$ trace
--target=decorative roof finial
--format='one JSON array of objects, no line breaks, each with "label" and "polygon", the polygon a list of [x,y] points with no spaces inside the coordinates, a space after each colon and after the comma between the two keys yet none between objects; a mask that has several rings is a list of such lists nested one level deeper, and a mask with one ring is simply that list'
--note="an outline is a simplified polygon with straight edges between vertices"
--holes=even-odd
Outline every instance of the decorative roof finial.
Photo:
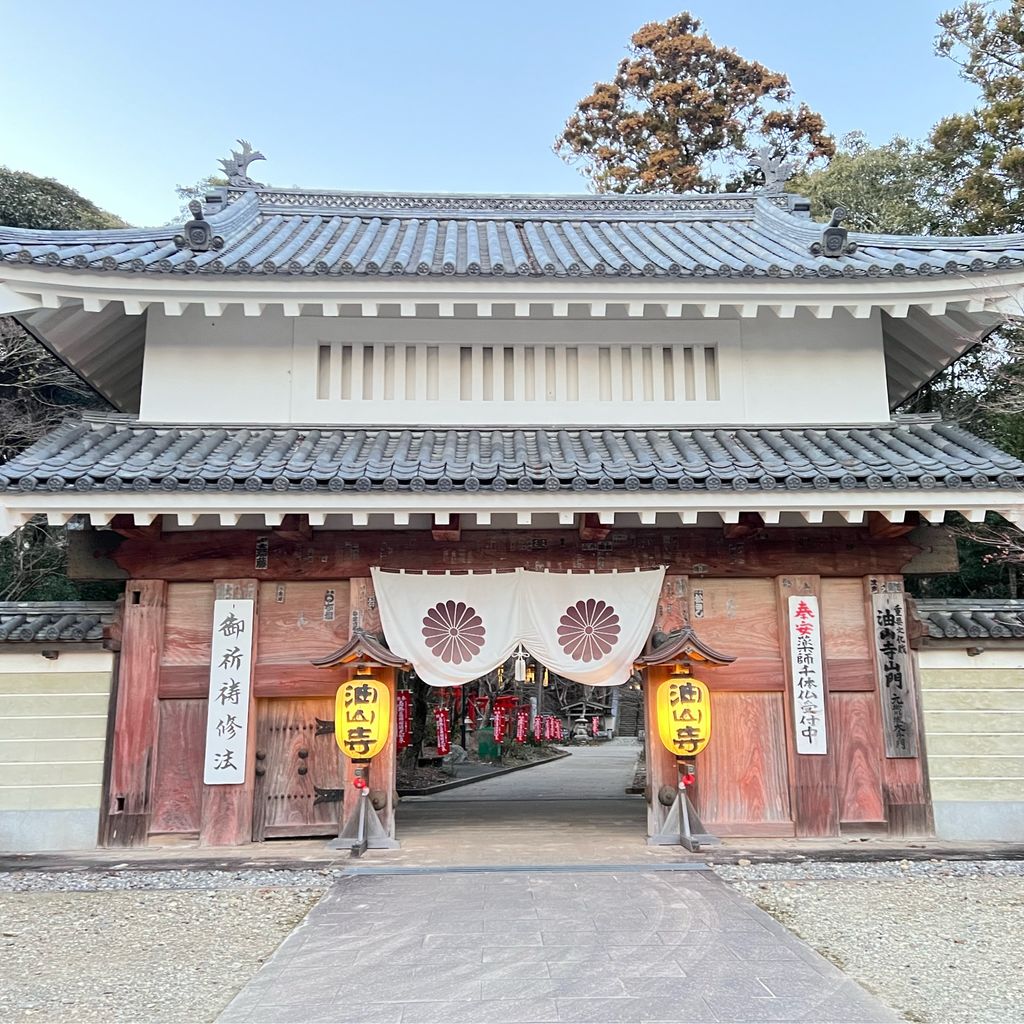
[{"label": "decorative roof finial", "polygon": [[828,257],[837,257],[855,252],[857,247],[856,242],[848,242],[848,230],[840,226],[842,220],[848,216],[848,210],[843,207],[835,207],[830,222],[823,227],[821,241],[812,243],[810,250],[812,254]]},{"label": "decorative roof finial", "polygon": [[204,219],[202,205],[198,200],[193,199],[189,204],[189,209],[194,218],[185,223],[180,233],[176,234],[173,239],[174,243],[179,250],[187,248],[194,252],[205,252],[211,250],[220,250],[224,244],[223,237],[213,234],[213,230],[209,222]]},{"label": "decorative roof finial", "polygon": [[782,185],[797,171],[798,167],[796,162],[774,154],[770,147],[764,146],[751,155],[749,161],[751,166],[761,171],[764,180],[762,187],[767,194],[777,194],[783,191]]},{"label": "decorative roof finial", "polygon": [[241,147],[241,151],[231,150],[231,157],[219,160],[221,166],[228,178],[229,185],[237,187],[264,188],[265,184],[252,180],[247,173],[248,167],[253,161],[266,159],[262,153],[253,149],[248,141],[239,139],[238,142]]}]

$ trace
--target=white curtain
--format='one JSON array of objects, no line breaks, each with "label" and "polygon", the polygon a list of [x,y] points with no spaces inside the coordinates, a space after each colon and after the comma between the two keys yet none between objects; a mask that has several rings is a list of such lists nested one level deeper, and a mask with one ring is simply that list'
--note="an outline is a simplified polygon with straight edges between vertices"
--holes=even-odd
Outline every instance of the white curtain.
[{"label": "white curtain", "polygon": [[566,573],[525,571],[523,643],[535,658],[558,675],[588,685],[619,686],[632,675],[633,662],[641,653],[652,630],[665,572],[663,568],[609,573]]},{"label": "white curtain", "polygon": [[617,573],[563,573],[516,570],[510,572],[429,574],[371,569],[385,637],[392,651],[411,662],[421,679],[433,686],[452,686],[469,682],[501,666],[520,645],[554,673],[588,685],[621,685],[630,676],[634,659],[640,654],[652,628],[665,572],[663,568]]}]

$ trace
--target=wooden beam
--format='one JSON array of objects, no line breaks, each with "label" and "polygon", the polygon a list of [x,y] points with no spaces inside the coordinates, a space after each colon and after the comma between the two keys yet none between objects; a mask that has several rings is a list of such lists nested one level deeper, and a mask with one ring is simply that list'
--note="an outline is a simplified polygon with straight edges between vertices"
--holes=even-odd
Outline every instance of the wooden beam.
[{"label": "wooden beam", "polygon": [[435,541],[458,543],[461,539],[461,515],[457,513],[449,515],[447,524],[442,524],[438,522],[438,518],[434,516],[434,524],[432,528],[432,536]]},{"label": "wooden beam", "polygon": [[920,525],[920,516],[915,512],[907,512],[903,523],[892,523],[879,512],[872,511],[867,513],[867,525],[869,537],[874,540],[882,539],[887,540],[897,539],[906,536]]},{"label": "wooden beam", "polygon": [[727,541],[741,540],[750,537],[764,529],[764,523],[759,514],[755,512],[740,512],[739,522],[732,524],[724,524],[723,529],[723,535]]},{"label": "wooden beam", "polygon": [[280,525],[271,528],[274,534],[284,540],[298,542],[305,542],[311,540],[313,536],[313,530],[307,516],[299,514],[289,514],[284,516]]},{"label": "wooden beam", "polygon": [[[908,538],[872,538],[865,527],[772,528],[744,541],[726,541],[720,528],[616,529],[598,524],[587,515],[583,524],[590,531],[584,538],[574,529],[476,530],[465,533],[459,542],[432,541],[426,530],[361,531],[316,531],[311,541],[295,544],[266,531],[210,530],[166,533],[157,542],[123,538],[108,556],[132,578],[160,578],[170,581],[207,581],[251,576],[259,563],[258,575],[271,580],[332,580],[369,577],[370,566],[433,570],[444,563],[445,551],[458,552],[458,565],[466,570],[521,567],[525,558],[543,558],[553,571],[593,566],[599,556],[602,569],[630,569],[640,565],[668,564],[670,574],[684,575],[700,564],[702,575],[733,578],[775,576],[781,573],[813,573],[821,576],[860,577],[867,573],[898,573],[921,550]],[[106,532],[85,534],[94,547],[99,537],[117,538]],[[92,578],[83,570],[75,578]]]},{"label": "wooden beam", "polygon": [[106,830],[101,838],[104,845],[132,847],[146,844],[151,812],[152,777],[156,762],[159,715],[158,697],[159,669],[165,630],[167,583],[161,580],[130,580],[126,586],[122,646],[119,662],[117,701],[111,751]]},{"label": "wooden beam", "polygon": [[580,518],[578,533],[580,540],[586,542],[595,542],[604,541],[611,531],[611,527],[600,523],[597,513],[583,513]]},{"label": "wooden beam", "polygon": [[110,529],[122,537],[145,542],[158,542],[162,534],[162,516],[157,516],[149,526],[139,526],[135,524],[133,516],[128,514],[118,514],[113,517],[110,524]]}]

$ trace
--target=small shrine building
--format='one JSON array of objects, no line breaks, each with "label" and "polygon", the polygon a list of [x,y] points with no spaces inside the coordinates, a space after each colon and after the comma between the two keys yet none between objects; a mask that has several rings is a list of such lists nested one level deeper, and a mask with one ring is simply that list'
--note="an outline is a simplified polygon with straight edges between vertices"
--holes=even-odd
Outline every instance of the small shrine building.
[{"label": "small shrine building", "polygon": [[[783,191],[777,165],[764,161],[765,185],[753,193],[645,196],[400,195],[270,188],[252,180],[242,159],[226,188],[211,191],[182,227],[91,231],[0,230],[0,315],[12,315],[110,402],[115,412],[77,416],[0,469],[0,532],[9,533],[37,514],[71,527],[71,571],[80,579],[124,579],[126,595],[111,633],[117,652],[100,841],[140,845],[174,833],[212,844],[330,832],[351,795],[329,729],[335,692],[351,666],[376,657],[379,678],[393,690],[394,667],[409,662],[449,684],[524,643],[531,656],[598,685],[620,683],[636,666],[648,690],[686,660],[711,690],[714,737],[697,759],[695,808],[718,836],[928,835],[933,823],[914,642],[923,631],[904,597],[904,575],[956,568],[943,520],[952,511],[978,522],[991,512],[1024,523],[1024,464],[951,423],[892,411],[993,330],[1024,296],[1024,237],[946,238],[859,234],[811,220],[807,201]],[[648,825],[661,828],[675,765],[648,722]],[[233,681],[242,743],[222,778],[213,702]],[[383,829],[394,835],[394,729],[369,778]],[[231,602],[232,619],[214,620],[214,601]],[[215,690],[210,683],[220,663],[231,669]]]}]

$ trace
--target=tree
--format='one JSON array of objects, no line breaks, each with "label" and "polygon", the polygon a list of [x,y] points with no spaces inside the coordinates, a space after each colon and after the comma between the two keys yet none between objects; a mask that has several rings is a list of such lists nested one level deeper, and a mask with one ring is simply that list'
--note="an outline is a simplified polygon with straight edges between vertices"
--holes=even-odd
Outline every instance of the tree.
[{"label": "tree", "polygon": [[[87,384],[25,331],[15,319],[0,317],[0,463],[5,462],[55,427],[71,410],[109,407]],[[88,596],[108,596],[109,587],[75,585],[66,576],[66,539],[64,529],[49,526],[41,519],[36,519],[0,542],[0,600],[52,600]],[[0,168],[0,224],[35,229],[87,229],[125,226],[125,222],[103,210],[55,180]]]},{"label": "tree", "polygon": [[26,172],[12,170],[0,165],[0,224],[11,227],[42,229],[86,229],[127,227],[126,222],[101,209],[74,190],[51,178],[41,178]]},{"label": "tree", "polygon": [[775,154],[793,158],[807,168],[832,155],[835,147],[822,117],[804,104],[794,107],[788,78],[713,42],[701,29],[701,22],[686,11],[663,22],[646,24],[632,35],[629,57],[622,60],[612,81],[596,83],[591,94],[580,100],[553,147],[567,163],[578,165],[597,192],[666,192],[739,190],[757,181],[746,163],[750,152],[767,145]]},{"label": "tree", "polygon": [[854,230],[879,233],[922,234],[948,230],[948,220],[944,199],[944,184],[942,172],[925,145],[898,136],[881,146],[871,146],[861,132],[845,135],[827,166],[795,175],[786,184],[786,190],[810,199],[813,218],[827,220],[836,207],[843,207],[849,212],[843,223]]},{"label": "tree", "polygon": [[935,52],[957,63],[961,76],[980,90],[979,104],[968,113],[952,115],[940,121],[931,132],[931,143],[950,184],[949,206],[964,233],[981,234],[1024,229],[1024,0],[1013,0],[1008,5],[970,0],[938,17],[939,31]]}]

